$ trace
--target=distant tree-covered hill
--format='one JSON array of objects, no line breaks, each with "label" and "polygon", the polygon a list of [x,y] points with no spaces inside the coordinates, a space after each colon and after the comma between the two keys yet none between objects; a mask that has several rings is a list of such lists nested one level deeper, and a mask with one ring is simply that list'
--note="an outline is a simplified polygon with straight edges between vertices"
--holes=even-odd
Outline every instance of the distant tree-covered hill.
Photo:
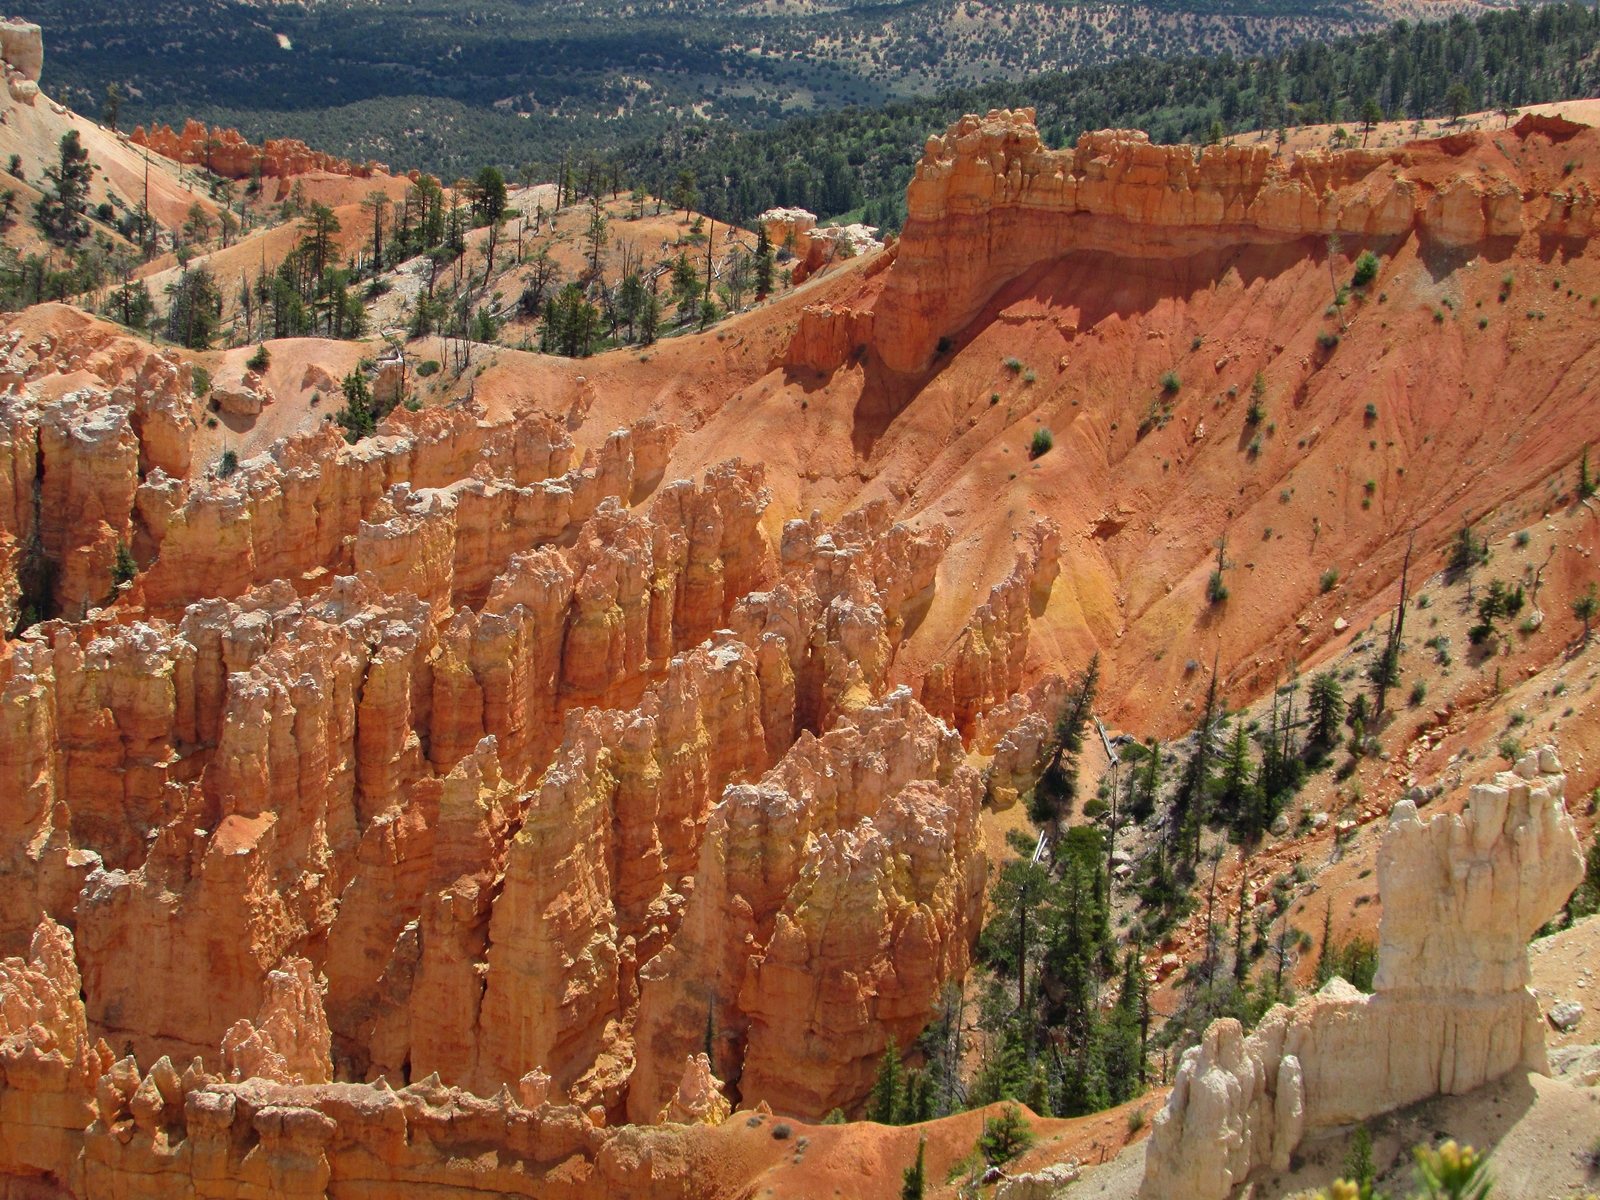
[{"label": "distant tree-covered hill", "polygon": [[1402,21],[1374,34],[1305,43],[1282,54],[1256,57],[1192,56],[1162,61],[1143,57],[941,94],[937,97],[798,119],[767,131],[741,133],[705,123],[674,127],[627,149],[620,157],[647,184],[662,186],[686,170],[694,173],[704,212],[739,222],[773,205],[800,205],[827,217],[859,211],[869,223],[897,229],[903,214],[903,194],[926,139],[966,112],[1021,106],[1036,107],[1042,136],[1052,146],[1070,145],[1083,130],[1111,127],[1142,128],[1157,142],[1201,141],[1245,130],[1344,120],[1355,130],[1364,113],[1410,119],[1595,95],[1600,89],[1600,12],[1575,3],[1484,14],[1479,19],[1413,24]]},{"label": "distant tree-covered hill", "polygon": [[[1083,129],[1141,127],[1157,141],[1197,141],[1245,130],[1328,120],[1355,123],[1372,112],[1414,118],[1596,94],[1600,11],[1574,3],[1489,11],[1476,18],[1376,26],[1370,6],[1278,0],[1161,0],[1156,6],[1091,7],[1004,0],[926,0],[826,8],[798,0],[346,0],[336,3],[249,4],[233,0],[37,0],[46,35],[46,89],[84,112],[97,112],[108,81],[130,93],[121,121],[200,119],[236,126],[250,137],[294,136],[327,151],[457,178],[490,163],[536,180],[573,168],[580,189],[602,179],[670,194],[691,176],[700,208],[723,221],[743,222],[773,205],[801,205],[826,218],[848,214],[897,229],[906,186],[926,138],[965,112],[1031,104],[1050,145],[1069,145]],[[1085,63],[1063,71],[1038,68],[1062,61]]]},{"label": "distant tree-covered hill", "polygon": [[866,106],[1135,55],[1279,53],[1301,41],[1378,28],[1383,0],[1162,0],[1135,4],[1049,0],[895,0],[883,4],[806,0],[309,0],[297,3],[236,0],[33,0],[27,12],[46,29],[46,91],[84,112],[98,112],[112,82],[126,95],[124,122],[179,121],[189,117],[314,141],[330,151],[448,174],[482,160],[492,146],[506,159],[553,159],[566,147],[619,144],[695,119],[740,130],[762,130],[795,116]]}]

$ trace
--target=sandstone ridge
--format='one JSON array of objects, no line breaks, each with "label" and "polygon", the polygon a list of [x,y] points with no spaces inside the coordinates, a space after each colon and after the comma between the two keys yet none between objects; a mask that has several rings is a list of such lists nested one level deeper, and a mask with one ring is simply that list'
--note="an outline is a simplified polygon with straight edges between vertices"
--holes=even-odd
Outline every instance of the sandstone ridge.
[{"label": "sandstone ridge", "polygon": [[388,174],[387,165],[372,161],[358,163],[311,149],[299,139],[267,139],[259,146],[252,144],[236,130],[219,127],[210,129],[202,122],[190,118],[180,132],[168,126],[137,127],[129,137],[130,143],[184,164],[205,166],[207,170],[229,179],[245,179],[257,175],[281,178],[318,171],[364,179]]},{"label": "sandstone ridge", "polygon": [[1427,151],[1347,149],[1280,154],[1267,145],[1153,145],[1141,130],[1085,132],[1072,149],[1052,151],[1042,145],[1031,108],[964,116],[941,137],[930,137],[907,192],[907,220],[872,325],[872,346],[892,371],[922,371],[940,338],[958,334],[1001,285],[1030,267],[1081,250],[1135,258],[1178,258],[1217,246],[1292,242],[1338,235],[1360,245],[1417,232],[1444,247],[1476,246],[1495,238],[1515,239],[1531,228],[1562,238],[1586,239],[1592,230],[1594,199],[1583,184],[1529,197],[1504,170],[1438,175]]}]

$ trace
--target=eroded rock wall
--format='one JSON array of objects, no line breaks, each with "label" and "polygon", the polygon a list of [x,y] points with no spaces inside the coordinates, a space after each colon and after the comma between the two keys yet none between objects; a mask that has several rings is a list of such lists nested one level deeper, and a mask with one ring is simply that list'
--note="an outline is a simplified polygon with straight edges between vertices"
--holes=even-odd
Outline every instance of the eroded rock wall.
[{"label": "eroded rock wall", "polygon": [[1376,991],[1367,996],[1339,979],[1294,1006],[1276,1006],[1248,1038],[1232,1018],[1213,1022],[1199,1046],[1186,1051],[1167,1104],[1154,1120],[1141,1196],[1154,1200],[1177,1196],[1222,1200],[1256,1168],[1284,1169],[1305,1131],[1346,1125],[1434,1095],[1466,1093],[1519,1067],[1546,1071],[1543,1024],[1530,987],[1527,940],[1559,910],[1583,876],[1583,861],[1576,831],[1563,803],[1564,779],[1554,748],[1545,746],[1487,784],[1473,786],[1465,812],[1422,820],[1409,799],[1396,805],[1379,852],[1378,877],[1383,906]]},{"label": "eroded rock wall", "polygon": [[1418,232],[1445,247],[1478,245],[1495,238],[1513,238],[1536,226],[1587,228],[1593,203],[1582,188],[1525,197],[1506,172],[1454,173],[1443,182],[1414,167],[1411,149],[1351,149],[1280,154],[1267,144],[1206,146],[1153,145],[1141,130],[1104,130],[1082,134],[1073,148],[1052,151],[1041,144],[1032,108],[966,115],[942,136],[930,136],[907,193],[907,219],[871,323],[873,352],[894,372],[919,372],[927,367],[940,338],[959,334],[1001,285],[1031,267],[1077,251],[1102,251],[1123,257],[1178,258],[1222,245],[1274,244],[1307,240],[1309,253],[1325,236],[1339,234],[1354,243]]},{"label": "eroded rock wall", "polygon": [[[946,982],[964,976],[980,920],[986,865],[977,817],[984,791],[955,727],[894,683],[902,644],[931,607],[948,527],[895,523],[889,503],[786,522],[775,547],[762,526],[770,500],[761,465],[729,460],[687,480],[667,473],[678,431],[649,417],[604,437],[577,464],[568,425],[529,409],[497,422],[467,405],[397,413],[355,446],[327,428],[282,440],[223,479],[198,464],[192,372],[178,353],[153,354],[86,319],[62,319],[54,333],[7,336],[0,371],[0,546],[8,633],[28,602],[42,604],[0,657],[0,952],[32,952],[0,972],[25,1016],[56,995],[71,1034],[30,1018],[15,1034],[0,1109],[0,1174],[31,1175],[79,1195],[130,1189],[320,1195],[334,1177],[391,1193],[427,1176],[455,1188],[504,1183],[509,1173],[463,1179],[451,1164],[463,1129],[563,1195],[613,1194],[643,1177],[686,1189],[694,1136],[610,1129],[622,1117],[713,1126],[736,1101],[810,1115],[860,1103],[887,1038],[915,1039]],[[1029,608],[1054,578],[1054,540],[1043,527],[988,612],[973,617],[987,649],[951,652],[974,685],[945,714],[998,712],[1022,669]],[[711,1055],[700,1058],[708,1009],[719,1032]],[[427,1150],[425,1128],[456,1129]]]},{"label": "eroded rock wall", "polygon": [[963,976],[980,920],[986,864],[976,820],[983,793],[977,773],[965,765],[960,738],[901,688],[850,715],[819,739],[807,733],[760,782],[730,787],[711,815],[680,935],[643,969],[636,1037],[639,1056],[628,1101],[631,1120],[646,1121],[669,1099],[675,1076],[669,1069],[702,1042],[708,1023],[718,1032],[715,1066],[722,1077],[736,1078],[745,1101],[767,1100],[776,1110],[816,1117],[865,1095],[877,1058],[891,1035],[906,1043],[926,1025],[943,981]]}]

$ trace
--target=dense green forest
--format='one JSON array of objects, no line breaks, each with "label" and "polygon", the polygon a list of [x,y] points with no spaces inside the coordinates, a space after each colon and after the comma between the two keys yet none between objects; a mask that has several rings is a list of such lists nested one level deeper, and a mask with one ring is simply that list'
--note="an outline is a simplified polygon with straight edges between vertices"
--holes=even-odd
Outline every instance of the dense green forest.
[{"label": "dense green forest", "polygon": [[1594,55],[1600,40],[1600,12],[1575,4],[1487,13],[1473,22],[1460,17],[1444,23],[1397,23],[1378,33],[1302,45],[1279,56],[1140,58],[946,93],[934,98],[797,119],[767,132],[741,133],[704,123],[674,128],[627,150],[621,159],[649,185],[691,169],[699,183],[702,210],[723,220],[742,221],[774,204],[805,206],[825,218],[859,211],[869,223],[897,229],[903,210],[903,194],[926,138],[966,112],[1024,105],[1036,107],[1042,135],[1051,146],[1070,145],[1083,130],[1111,127],[1143,128],[1158,142],[1198,141],[1243,130],[1328,121],[1358,122],[1370,101],[1394,118],[1439,117],[1461,106],[1467,111],[1594,95],[1600,82]]},{"label": "dense green forest", "polygon": [[329,151],[442,173],[469,173],[492,156],[504,163],[557,158],[563,149],[620,145],[701,118],[739,131],[767,128],[792,116],[859,107],[1138,54],[1279,52],[1304,39],[1374,28],[1381,22],[1364,0],[1172,0],[1109,8],[1036,0],[915,0],[818,8],[802,0],[372,0],[261,4],[230,0],[36,0],[28,12],[46,31],[45,90],[84,112],[96,112],[113,81],[127,98],[121,116],[127,124],[195,118],[237,127],[252,135],[299,136]]}]

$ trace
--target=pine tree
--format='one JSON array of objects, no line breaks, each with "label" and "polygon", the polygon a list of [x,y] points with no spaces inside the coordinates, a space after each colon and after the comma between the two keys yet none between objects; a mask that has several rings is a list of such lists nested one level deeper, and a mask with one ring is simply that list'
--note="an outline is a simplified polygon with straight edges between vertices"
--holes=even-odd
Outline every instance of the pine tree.
[{"label": "pine tree", "polygon": [[977,1147],[984,1159],[992,1165],[1001,1165],[1016,1157],[1033,1144],[1035,1138],[1019,1108],[1013,1104],[1006,1104],[999,1116],[986,1119]]},{"label": "pine tree", "polygon": [[346,441],[353,445],[363,438],[374,434],[376,429],[376,418],[371,391],[364,374],[359,370],[353,370],[346,376],[341,385],[346,404],[334,418],[344,430]]},{"label": "pine tree", "polygon": [[774,259],[773,252],[764,223],[758,222],[758,238],[755,254],[756,290],[758,299],[765,298],[772,290]]},{"label": "pine tree", "polygon": [[48,168],[44,173],[50,184],[35,206],[36,217],[42,230],[50,240],[62,245],[74,246],[88,234],[89,226],[84,218],[93,170],[89,160],[89,152],[81,145],[79,132],[74,129],[63,135],[58,143],[59,165]]},{"label": "pine tree", "polygon": [[199,265],[184,271],[177,280],[167,285],[166,291],[172,297],[166,321],[166,336],[172,341],[190,349],[206,349],[215,336],[220,320],[223,296],[207,266]]},{"label": "pine tree", "polygon": [[1220,812],[1238,832],[1248,835],[1261,833],[1254,826],[1259,817],[1248,736],[1244,721],[1240,719],[1235,722],[1235,727],[1224,754],[1217,798],[1217,805]]},{"label": "pine tree", "polygon": [[1217,670],[1213,668],[1201,719],[1195,729],[1193,750],[1175,795],[1169,837],[1172,844],[1181,849],[1187,844],[1184,832],[1192,826],[1194,833],[1194,855],[1198,858],[1200,831],[1205,819],[1205,809],[1212,780],[1212,740],[1216,717],[1217,693]]},{"label": "pine tree", "polygon": [[1102,1037],[1104,1069],[1108,1102],[1112,1105],[1121,1104],[1139,1093],[1141,1085],[1141,1067],[1142,1049],[1140,1027],[1141,978],[1139,972],[1140,962],[1137,945],[1129,945],[1125,957],[1124,969],[1117,1001],[1103,1025]]},{"label": "pine tree", "polygon": [[604,251],[608,241],[608,218],[602,206],[597,199],[592,205],[589,223],[584,235],[591,273],[598,273],[600,268],[600,256]]},{"label": "pine tree", "polygon": [[1037,823],[1057,822],[1070,813],[1078,788],[1078,757],[1082,750],[1084,732],[1090,716],[1098,685],[1099,657],[1097,652],[1074,682],[1073,691],[1055,727],[1048,762],[1035,787],[1030,802],[1030,817]]},{"label": "pine tree", "polygon": [[114,587],[132,581],[138,572],[137,563],[126,543],[119,540],[114,564],[112,570],[112,579]]},{"label": "pine tree", "polygon": [[899,1054],[895,1039],[891,1036],[880,1059],[869,1105],[869,1119],[882,1124],[895,1124],[901,1101],[901,1093],[904,1085]]},{"label": "pine tree", "polygon": [[1339,724],[1345,712],[1342,690],[1336,671],[1329,670],[1314,676],[1308,692],[1307,701],[1308,716],[1311,722],[1310,740],[1321,747],[1330,748],[1337,744],[1339,737]]},{"label": "pine tree", "polygon": [[1137,749],[1137,764],[1130,774],[1128,812],[1134,821],[1142,823],[1153,815],[1160,792],[1162,769],[1162,757],[1160,744],[1153,739]]},{"label": "pine tree", "polygon": [[1333,944],[1331,929],[1331,901],[1326,907],[1318,958],[1315,969],[1315,977],[1316,985],[1319,989],[1329,981],[1337,973],[1337,949]]},{"label": "pine tree", "polygon": [[1582,643],[1586,648],[1591,636],[1591,623],[1600,611],[1600,598],[1597,594],[1596,584],[1592,581],[1586,590],[1573,600],[1570,607],[1575,619],[1581,621],[1583,626]]}]

